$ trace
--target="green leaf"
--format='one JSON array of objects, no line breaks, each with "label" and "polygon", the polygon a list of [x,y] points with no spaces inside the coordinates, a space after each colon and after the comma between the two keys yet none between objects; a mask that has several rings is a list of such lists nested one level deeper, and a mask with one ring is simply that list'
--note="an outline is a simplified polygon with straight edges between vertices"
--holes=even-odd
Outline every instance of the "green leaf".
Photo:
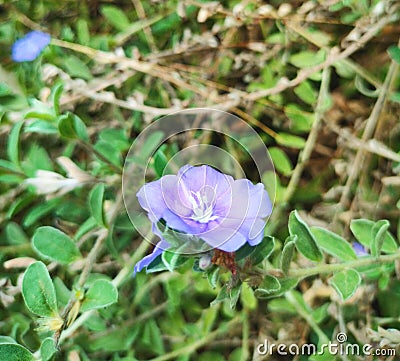
[{"label": "green leaf", "polygon": [[301,149],[304,148],[305,142],[306,141],[302,138],[291,134],[280,132],[282,133],[277,134],[275,138],[276,142],[281,145],[284,146],[297,149]]},{"label": "green leaf", "polygon": [[[139,334],[141,328],[138,324],[127,327],[120,327],[110,330],[101,335],[99,335],[95,338],[93,338],[88,346],[90,350],[96,351],[103,350],[107,352],[107,353],[120,351],[125,352],[130,348],[135,340]],[[125,361],[134,361],[138,360],[129,358],[129,359]]]},{"label": "green leaf", "polygon": [[171,252],[167,250],[161,254],[161,258],[165,266],[171,272],[175,269],[177,268],[184,263],[187,259],[188,258],[182,255],[182,254],[175,252]]},{"label": "green leaf", "polygon": [[158,255],[146,268],[146,273],[154,273],[168,270],[162,259],[161,255]]},{"label": "green leaf", "polygon": [[210,307],[214,306],[228,299],[229,299],[229,293],[227,285],[224,285],[220,290],[216,298],[210,303]]},{"label": "green leaf", "polygon": [[9,159],[12,163],[18,167],[19,167],[20,163],[19,156],[19,140],[22,127],[24,123],[24,121],[20,121],[16,123],[15,123],[11,130],[9,137],[8,135],[7,154]]},{"label": "green leaf", "polygon": [[305,111],[300,107],[296,104],[289,104],[283,108],[286,116],[290,119],[291,123],[291,129],[295,132],[307,132],[310,130],[315,119],[315,114]]},{"label": "green leaf", "polygon": [[79,43],[83,45],[88,45],[90,41],[90,34],[88,24],[86,20],[81,18],[76,22],[76,31]]},{"label": "green leaf", "polygon": [[252,310],[256,309],[257,305],[257,298],[255,297],[253,289],[245,282],[242,285],[242,287],[240,295],[241,302],[243,306],[250,310]]},{"label": "green leaf", "polygon": [[290,175],[293,169],[292,163],[291,162],[289,158],[284,151],[277,147],[273,147],[268,149],[270,155],[276,170],[286,176]]},{"label": "green leaf", "polygon": [[380,255],[385,238],[387,231],[389,228],[390,224],[388,220],[380,220],[376,222],[372,228],[371,233],[372,240],[371,245],[371,255],[375,257],[377,257]]},{"label": "green leaf", "polygon": [[330,284],[334,287],[342,299],[344,301],[350,298],[355,292],[361,282],[361,276],[356,270],[352,269],[348,269],[335,274],[330,280]]},{"label": "green leaf", "polygon": [[89,68],[88,67],[83,61],[76,56],[72,55],[71,55],[64,59],[62,64],[63,64],[66,70],[66,71],[71,77],[76,78],[80,78],[85,80],[89,80],[92,79],[92,75]]},{"label": "green leaf", "polygon": [[261,243],[254,247],[254,251],[251,255],[250,257],[252,265],[256,265],[260,263],[266,259],[270,257],[270,256],[273,252],[275,248],[275,241],[274,237],[269,236],[265,236],[267,237],[264,237]]},{"label": "green leaf", "polygon": [[52,102],[55,115],[58,116],[60,115],[60,100],[64,87],[63,83],[58,83],[60,84],[55,85],[52,90],[51,97]]},{"label": "green leaf", "polygon": [[48,122],[53,122],[57,119],[56,114],[53,108],[52,108],[47,104],[43,102],[36,99],[32,99],[31,102],[29,110],[24,114],[24,119],[37,119],[42,120]]},{"label": "green leaf", "polygon": [[325,51],[321,49],[317,52],[309,51],[303,51],[293,55],[289,58],[289,62],[293,65],[299,68],[306,68],[311,67],[317,65],[321,63],[325,60]]},{"label": "green leaf", "polygon": [[168,163],[168,159],[162,149],[160,149],[155,153],[154,160],[154,168],[156,173],[159,178],[163,176],[165,168],[167,167]]},{"label": "green leaf", "polygon": [[118,30],[121,31],[128,30],[126,29],[130,26],[130,22],[129,20],[123,11],[117,7],[112,5],[105,5],[103,6],[102,6],[100,11],[107,21],[108,22]]},{"label": "green leaf", "polygon": [[106,222],[103,207],[104,195],[105,187],[103,183],[99,183],[92,189],[89,195],[89,206],[93,217],[96,221],[99,226],[106,227]]},{"label": "green leaf", "polygon": [[275,241],[273,237],[267,236],[256,246],[251,246],[247,243],[243,246],[237,251],[235,253],[235,258],[236,262],[237,262],[247,257],[251,257],[250,258],[252,265],[256,265],[258,264],[271,255],[274,250],[275,246]]},{"label": "green leaf", "polygon": [[58,229],[48,226],[44,226],[37,229],[34,234],[32,241],[34,249],[43,257],[63,264],[68,264],[76,260],[81,257],[81,255],[77,246],[73,240],[67,235]]},{"label": "green leaf", "polygon": [[147,167],[148,160],[160,145],[164,139],[164,132],[160,131],[155,131],[150,133],[150,135],[143,139],[139,140],[143,142],[137,146],[141,148],[140,154],[134,155],[135,156],[130,155],[127,161],[133,162],[142,166]]},{"label": "green leaf", "polygon": [[8,242],[8,244],[12,245],[16,245],[28,243],[29,241],[28,237],[27,236],[23,230],[18,224],[14,222],[9,222],[11,223],[8,223],[5,229],[6,235]]},{"label": "green leaf", "polygon": [[155,23],[164,18],[166,16],[163,14],[158,14],[152,18],[146,18],[141,20],[137,20],[129,25],[125,30],[115,36],[115,41],[117,44],[121,44],[134,34]]},{"label": "green leaf", "polygon": [[17,343],[12,337],[6,336],[0,336],[0,344],[4,344],[4,343],[8,344],[12,343],[13,344],[17,344]]},{"label": "green leaf", "polygon": [[129,142],[124,129],[103,129],[99,134],[99,139],[105,142],[109,143],[116,149],[120,152],[123,152],[129,149],[130,145],[130,142]]},{"label": "green leaf", "polygon": [[214,290],[217,286],[217,285],[219,278],[220,272],[220,268],[216,266],[212,266],[214,267],[210,267],[206,272],[207,278],[210,285]]},{"label": "green leaf", "polygon": [[[357,220],[352,220],[350,224],[350,228],[352,232],[358,241],[367,248],[372,249],[372,243],[373,239],[372,230],[375,224],[373,221],[365,219],[355,219]],[[394,238],[390,232],[386,230],[385,234],[382,247],[382,251],[386,253],[394,253],[398,250],[398,246]]]},{"label": "green leaf", "polygon": [[29,124],[25,126],[24,131],[27,133],[51,134],[58,134],[58,129],[52,124],[47,121],[40,120],[36,120],[29,123]]},{"label": "green leaf", "polygon": [[35,360],[32,354],[24,347],[18,344],[10,343],[2,343],[4,344],[0,344],[0,361],[33,361]]},{"label": "green leaf", "polygon": [[338,235],[332,232],[320,227],[311,227],[311,231],[321,249],[331,255],[342,261],[350,261],[358,258],[354,250],[348,242],[344,239]]},{"label": "green leaf", "polygon": [[53,339],[54,338],[48,337],[43,340],[40,348],[40,352],[42,360],[43,361],[50,361],[57,352],[56,344],[55,343]]},{"label": "green leaf", "polygon": [[303,81],[301,84],[294,88],[294,90],[295,94],[302,100],[306,103],[310,105],[314,105],[316,103],[317,99],[316,91],[314,89],[311,85],[309,81]]},{"label": "green leaf", "polygon": [[103,308],[115,303],[118,301],[118,292],[116,288],[110,281],[103,279],[98,279],[92,284],[86,294],[81,306],[81,311],[83,312],[95,309]]},{"label": "green leaf", "polygon": [[254,292],[256,297],[261,298],[266,297],[264,296],[269,296],[274,293],[279,291],[281,287],[279,280],[275,277],[271,275],[265,275],[263,281],[259,287]]},{"label": "green leaf", "polygon": [[12,162],[6,160],[0,159],[0,167],[5,169],[6,170],[13,172],[18,172],[19,170],[19,168],[15,166]]},{"label": "green leaf", "polygon": [[241,292],[242,284],[240,281],[240,283],[234,286],[227,291],[229,291],[230,305],[231,309],[235,309],[237,303],[239,299],[240,294]]},{"label": "green leaf", "polygon": [[280,288],[276,291],[272,292],[272,290],[269,294],[265,294],[258,296],[259,298],[268,299],[281,296],[290,290],[297,286],[297,285],[299,281],[297,278],[286,278],[279,280],[280,286]]},{"label": "green leaf", "polygon": [[69,112],[59,117],[58,124],[59,133],[63,136],[70,139],[81,139],[85,141],[89,140],[86,127],[83,121],[76,115],[70,112]]},{"label": "green leaf", "polygon": [[297,239],[297,235],[292,235],[287,238],[285,242],[282,252],[280,265],[282,270],[285,274],[287,274],[290,267],[290,264],[292,260]]},{"label": "green leaf", "polygon": [[319,248],[315,238],[311,232],[308,226],[300,217],[296,210],[290,213],[288,226],[290,235],[297,235],[298,239],[297,238],[296,246],[299,252],[309,259],[313,261],[318,262],[322,260],[323,256]]},{"label": "green leaf", "polygon": [[121,154],[120,153],[114,146],[109,143],[102,140],[100,140],[95,144],[94,149],[102,155],[110,162],[118,167],[120,167],[122,162]]},{"label": "green leaf", "polygon": [[42,203],[40,203],[31,208],[24,218],[23,222],[23,226],[26,227],[30,227],[35,224],[39,220],[47,215],[55,209],[61,204],[62,200],[61,198],[55,198]]},{"label": "green leaf", "polygon": [[400,47],[396,46],[397,45],[393,45],[389,47],[388,50],[387,50],[390,56],[396,63],[400,64]]},{"label": "green leaf", "polygon": [[39,261],[30,265],[25,272],[22,283],[22,293],[24,301],[30,312],[43,317],[51,317],[57,314],[57,304],[55,290],[48,271],[44,263]]}]

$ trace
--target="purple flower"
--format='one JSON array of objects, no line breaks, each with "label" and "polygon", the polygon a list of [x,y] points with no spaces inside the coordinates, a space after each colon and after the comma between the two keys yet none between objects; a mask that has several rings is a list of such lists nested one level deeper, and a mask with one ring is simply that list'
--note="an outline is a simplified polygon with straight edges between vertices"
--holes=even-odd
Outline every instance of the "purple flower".
[{"label": "purple flower", "polygon": [[201,239],[209,246],[227,252],[235,252],[247,242],[253,247],[261,242],[266,221],[265,218],[271,214],[272,206],[267,193],[261,183],[255,185],[246,179],[234,180],[231,176],[221,173],[208,165],[198,166],[186,165],[179,170],[178,175],[167,175],[156,181],[144,185],[137,194],[140,205],[148,212],[148,216],[153,224],[153,231],[161,238],[161,242],[157,245],[153,253],[140,261],[135,267],[135,272],[139,271],[150,264],[164,250],[171,246],[162,236],[156,225],[160,220],[164,220],[168,227],[192,237],[187,238],[188,242]]},{"label": "purple flower", "polygon": [[16,62],[32,61],[36,59],[40,54],[45,47],[50,43],[51,38],[49,34],[38,31],[31,31],[23,37],[15,42],[12,47],[12,59]]},{"label": "purple flower", "polygon": [[358,257],[366,256],[370,254],[366,251],[366,250],[363,245],[357,242],[353,242],[352,247]]}]

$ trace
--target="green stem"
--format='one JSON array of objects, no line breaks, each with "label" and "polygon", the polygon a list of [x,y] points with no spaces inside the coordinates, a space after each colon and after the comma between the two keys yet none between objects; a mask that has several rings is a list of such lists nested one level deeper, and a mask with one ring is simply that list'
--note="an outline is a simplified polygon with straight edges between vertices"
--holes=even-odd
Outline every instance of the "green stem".
[{"label": "green stem", "polygon": [[248,360],[250,355],[249,348],[249,338],[250,330],[249,319],[249,315],[247,310],[244,310],[242,314],[243,323],[242,332],[242,351],[240,361],[244,361]]},{"label": "green stem", "polygon": [[200,348],[208,344],[212,341],[216,339],[219,335],[225,333],[234,325],[240,322],[242,317],[237,316],[231,320],[224,325],[212,332],[206,335],[202,338],[186,346],[168,353],[164,355],[157,357],[150,361],[165,361],[173,359],[173,360],[177,360],[180,356],[184,355],[191,354]]},{"label": "green stem", "polygon": [[317,141],[321,121],[326,109],[325,105],[327,96],[329,92],[330,76],[330,68],[326,67],[323,71],[318,99],[315,109],[315,117],[309,134],[305,144],[304,148],[299,155],[297,164],[291,176],[289,183],[285,192],[283,202],[275,210],[273,217],[273,221],[270,222],[271,225],[268,229],[268,233],[273,234],[279,223],[282,219],[282,213],[287,209],[294,194],[298,187],[304,169],[308,162]]},{"label": "green stem", "polygon": [[[149,244],[147,241],[143,241],[139,247],[133,255],[130,260],[125,266],[112,281],[112,282],[117,288],[120,287],[132,272],[134,265],[143,257],[149,246]],[[94,314],[96,313],[96,310],[91,310],[84,313],[79,317],[75,321],[75,322],[62,333],[59,342],[60,345],[65,339],[69,338],[80,326],[81,326]]]},{"label": "green stem", "polygon": [[82,141],[80,141],[80,145],[81,144],[88,150],[94,154],[102,161],[109,165],[113,170],[119,174],[122,174],[122,168],[118,166],[117,166],[108,159],[101,153],[94,148],[93,145],[88,142]]},{"label": "green stem", "polygon": [[326,264],[310,268],[300,269],[294,269],[290,270],[288,276],[291,278],[303,278],[316,275],[325,273],[329,273],[341,271],[345,269],[352,268],[356,268],[384,263],[390,263],[400,259],[400,252],[389,255],[385,255],[378,257],[369,257],[361,258],[356,260],[343,263],[331,264]]},{"label": "green stem", "polygon": [[329,343],[329,339],[318,325],[313,317],[311,313],[307,312],[298,302],[295,296],[293,291],[289,291],[285,293],[285,297],[292,305],[296,310],[299,315],[306,320],[306,321],[318,336],[320,344],[321,343],[327,344]]}]

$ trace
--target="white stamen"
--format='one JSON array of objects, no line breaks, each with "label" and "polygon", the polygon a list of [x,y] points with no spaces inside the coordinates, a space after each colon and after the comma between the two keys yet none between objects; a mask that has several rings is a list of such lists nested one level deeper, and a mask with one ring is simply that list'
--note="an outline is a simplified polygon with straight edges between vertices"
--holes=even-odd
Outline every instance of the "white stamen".
[{"label": "white stamen", "polygon": [[193,208],[193,213],[191,217],[192,219],[201,223],[207,223],[211,220],[217,219],[217,216],[212,216],[213,212],[214,204],[213,200],[209,201],[203,187],[203,191],[195,192],[191,192],[192,195],[188,198]]}]

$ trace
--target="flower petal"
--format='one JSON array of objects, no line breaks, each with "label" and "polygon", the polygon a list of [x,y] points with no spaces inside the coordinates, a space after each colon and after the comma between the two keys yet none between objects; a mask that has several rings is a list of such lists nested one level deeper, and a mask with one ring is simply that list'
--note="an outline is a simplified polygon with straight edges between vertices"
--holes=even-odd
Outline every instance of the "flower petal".
[{"label": "flower petal", "polygon": [[147,267],[150,264],[161,254],[162,254],[164,250],[168,249],[170,246],[168,242],[162,239],[161,240],[158,244],[157,244],[152,253],[148,255],[143,258],[138,262],[136,264],[134,267],[134,273],[133,275],[135,276],[137,272],[141,272],[143,268]]},{"label": "flower petal", "polygon": [[43,49],[49,44],[51,39],[50,35],[39,31],[32,31],[20,39],[15,42],[12,47],[12,58],[15,62],[32,61],[36,59],[40,54]]},{"label": "flower petal", "polygon": [[[148,212],[149,217],[152,222],[156,222],[162,218],[165,211],[168,209],[163,196],[161,180],[156,181],[148,183],[142,186],[138,192],[137,195],[138,200],[142,208]],[[167,177],[175,177],[177,176],[167,175],[163,179]]]},{"label": "flower petal", "polygon": [[232,252],[236,251],[245,244],[247,240],[244,235],[234,229],[226,228],[222,227],[218,227],[214,229],[201,235],[202,239],[211,246],[220,250],[228,252]]}]

